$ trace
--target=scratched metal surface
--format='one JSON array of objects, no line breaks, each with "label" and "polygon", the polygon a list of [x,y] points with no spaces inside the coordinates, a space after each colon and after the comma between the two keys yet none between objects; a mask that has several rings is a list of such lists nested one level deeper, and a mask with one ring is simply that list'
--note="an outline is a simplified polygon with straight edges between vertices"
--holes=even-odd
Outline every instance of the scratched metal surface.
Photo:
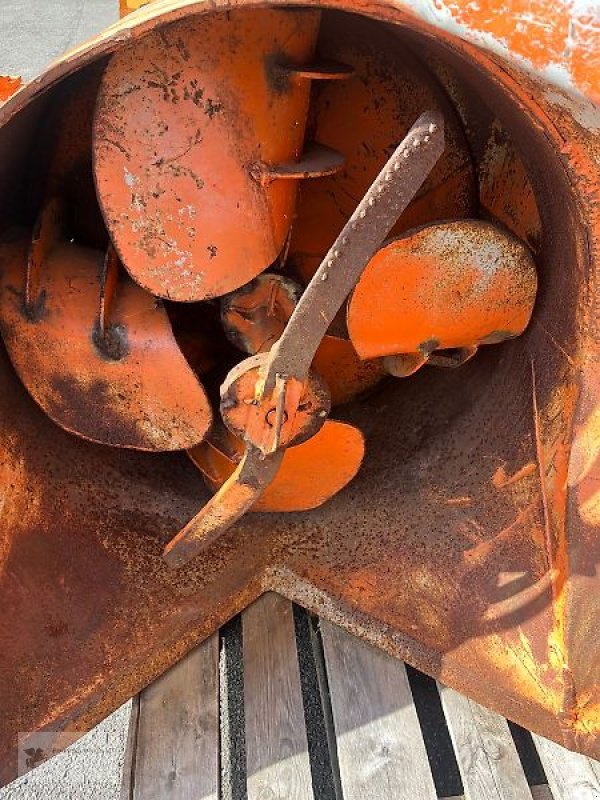
[{"label": "scratched metal surface", "polygon": [[[458,42],[432,43],[432,30],[412,24],[414,40],[436,49],[474,93],[483,95],[524,153],[541,214],[542,234],[538,257],[540,291],[533,324],[523,338],[482,354],[459,371],[421,374],[408,383],[389,383],[364,406],[356,406],[347,414],[366,434],[368,458],[356,480],[324,508],[292,517],[260,515],[245,518],[202,558],[173,574],[160,559],[163,546],[208,496],[191,463],[182,455],[124,454],[77,440],[51,424],[31,401],[4,356],[0,364],[3,376],[1,441],[5,523],[1,541],[0,636],[4,661],[0,663],[4,781],[13,775],[15,731],[87,729],[177,660],[183,653],[267,589],[277,590],[534,730],[598,757],[598,608],[598,453],[597,212],[597,143],[560,104],[547,103],[538,83]],[[8,186],[18,188],[20,157],[26,158],[28,123],[25,104],[33,90],[25,90],[0,111],[0,166]],[[376,12],[405,25],[410,21],[390,5]],[[64,75],[74,65],[73,59],[56,69]],[[15,210],[6,193],[0,203]],[[24,690],[14,691],[16,674]]]}]

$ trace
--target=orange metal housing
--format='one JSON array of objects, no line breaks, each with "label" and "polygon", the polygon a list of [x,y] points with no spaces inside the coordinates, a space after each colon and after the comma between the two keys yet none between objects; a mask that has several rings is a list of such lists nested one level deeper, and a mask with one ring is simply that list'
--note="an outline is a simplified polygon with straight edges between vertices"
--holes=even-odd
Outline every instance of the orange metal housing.
[{"label": "orange metal housing", "polygon": [[[19,731],[82,732],[112,711],[265,590],[278,591],[536,732],[600,758],[599,527],[600,417],[600,298],[599,109],[589,98],[598,89],[598,52],[593,26],[583,24],[580,4],[539,0],[532,14],[529,2],[474,4],[458,0],[440,7],[407,0],[306,2],[320,13],[335,45],[336,21],[353,12],[352,25],[383,29],[390,46],[418,61],[458,119],[469,148],[480,201],[477,216],[504,222],[534,248],[539,290],[530,326],[520,338],[486,349],[458,370],[423,370],[410,380],[382,382],[371,398],[348,406],[344,417],[364,434],[367,456],[354,480],[325,505],[298,515],[247,515],[183,570],[171,572],[160,558],[166,541],[197,511],[204,487],[200,474],[184,453],[158,455],[103,447],[70,435],[52,422],[31,399],[3,351],[0,355],[0,479],[3,517],[0,533],[0,779],[8,782],[16,772]],[[74,91],[80,78],[156,30],[194,14],[251,12],[255,4],[158,0],[66,56],[0,107],[0,235],[14,222],[31,231],[36,212],[28,192],[29,161],[49,134],[43,121],[49,105]]]}]

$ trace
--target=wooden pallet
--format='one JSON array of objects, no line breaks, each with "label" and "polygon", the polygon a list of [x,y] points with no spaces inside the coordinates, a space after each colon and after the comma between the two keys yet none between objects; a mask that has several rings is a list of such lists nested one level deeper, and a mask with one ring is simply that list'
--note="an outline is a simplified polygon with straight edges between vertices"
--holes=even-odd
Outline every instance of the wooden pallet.
[{"label": "wooden pallet", "polygon": [[242,614],[241,635],[230,625],[230,634],[212,637],[134,700],[121,800],[325,800],[439,800],[445,772],[456,771],[460,794],[453,792],[454,800],[600,800],[600,764],[534,735],[532,739],[547,782],[529,786],[508,721],[447,688],[437,685],[443,713],[438,727],[450,742],[446,763],[435,765],[438,752],[426,735],[406,666],[324,621],[312,627],[307,616],[278,595],[267,594]]}]

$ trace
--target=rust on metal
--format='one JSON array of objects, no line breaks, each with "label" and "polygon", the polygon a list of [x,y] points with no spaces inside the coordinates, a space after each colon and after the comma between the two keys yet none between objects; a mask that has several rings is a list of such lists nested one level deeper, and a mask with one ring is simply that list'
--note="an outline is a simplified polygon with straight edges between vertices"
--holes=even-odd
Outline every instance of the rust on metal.
[{"label": "rust on metal", "polygon": [[297,180],[315,178],[320,178],[337,174],[344,168],[344,159],[342,155],[331,148],[318,144],[314,144],[304,152],[301,159],[269,164],[263,161],[258,161],[250,165],[249,171],[253,178],[264,187],[269,185],[277,180]]},{"label": "rust on metal", "polygon": [[320,15],[313,11],[266,10],[258,13],[216,14],[188,18],[127,47],[113,57],[103,77],[97,105],[94,134],[95,171],[99,197],[110,232],[123,263],[137,282],[153,293],[172,300],[191,301],[222,295],[246,283],[274,262],[284,244],[292,219],[297,180],[338,170],[344,161],[330,149],[322,148],[301,159],[311,80],[293,80],[282,85],[270,71],[273,54],[292,63],[309,63],[314,50]]},{"label": "rust on metal", "polygon": [[327,387],[317,374],[312,371],[302,378],[284,373],[277,376],[273,387],[265,390],[266,377],[271,357],[268,353],[260,353],[241,362],[230,371],[221,388],[221,417],[230,430],[265,454],[310,438],[322,425],[330,410],[330,400]]},{"label": "rust on metal", "polygon": [[[279,274],[265,273],[240,289],[224,297],[221,302],[221,314],[226,334],[231,342],[241,351],[251,354],[268,351],[281,336],[302,294],[302,287],[292,279]],[[324,335],[315,354],[311,368],[325,380],[329,393],[332,407],[348,403],[374,387],[384,374],[382,364],[376,360],[361,360],[347,337],[332,333],[331,329]]]},{"label": "rust on metal", "polygon": [[200,442],[210,427],[212,414],[205,392],[179,350],[166,313],[160,302],[124,276],[113,290],[110,314],[103,326],[102,299],[101,278],[106,269],[103,254],[68,242],[56,242],[39,265],[39,288],[28,304],[26,286],[29,241],[25,233],[0,243],[0,329],[15,369],[40,407],[61,427],[91,441],[122,447],[144,450],[172,450],[189,448]]},{"label": "rust on metal", "polygon": [[271,346],[280,338],[302,294],[302,287],[294,281],[282,275],[271,273],[264,273],[240,289],[225,296],[221,301],[221,316],[227,337],[242,352],[252,355],[270,350]]},{"label": "rust on metal", "polygon": [[334,60],[321,60],[304,65],[279,64],[278,68],[283,74],[288,76],[293,79],[328,80],[345,80],[351,77],[354,73],[354,67]]},{"label": "rust on metal", "polygon": [[[275,476],[250,510],[256,512],[282,512],[307,511],[321,506],[345,487],[355,477],[363,460],[365,449],[364,438],[358,429],[346,423],[328,419],[314,436],[302,443],[286,449],[280,466]],[[188,451],[190,458],[202,473],[210,489],[215,492],[229,479],[241,459],[244,449],[243,441],[234,436],[226,429],[220,429],[200,445]]]},{"label": "rust on metal", "polygon": [[[529,323],[537,291],[537,273],[530,251],[520,240],[483,221],[461,220],[424,227],[389,243],[376,254],[359,280],[348,307],[348,329],[352,343],[361,357],[407,356],[406,374],[413,374],[416,362],[426,363],[437,350],[468,348],[458,359],[463,364],[480,345],[497,343],[520,335]],[[402,374],[401,359],[396,359],[393,374]],[[438,358],[435,364],[447,366]],[[456,355],[450,365],[456,366]]]},{"label": "rust on metal", "polygon": [[[84,732],[268,589],[278,591],[546,738],[600,758],[600,169],[595,26],[587,23],[582,4],[495,2],[485,12],[455,0],[442,9],[407,1],[336,2],[334,9],[311,0],[302,8],[158,0],[70,53],[0,106],[0,783],[16,776],[19,732]],[[428,108],[445,118],[446,150],[390,233],[411,242],[418,233],[460,226],[451,251],[465,251],[470,220],[533,254],[538,294],[527,326],[533,279],[507,281],[505,310],[520,308],[521,336],[491,347],[423,331],[407,352],[361,361],[345,329],[346,295],[325,308],[315,350],[286,370],[279,368],[255,424],[263,450],[220,430],[219,388],[250,347],[233,347],[222,326],[219,302],[161,302],[124,274],[110,246],[135,275],[106,207],[106,194],[119,188],[122,220],[129,220],[129,244],[166,207],[169,215],[206,196],[205,214],[222,207],[224,197],[234,200],[234,214],[221,214],[223,241],[247,256],[209,273],[217,257],[207,227],[195,226],[198,257],[193,263],[208,274],[225,276],[219,297],[267,271],[306,285],[410,124]],[[64,398],[65,413],[87,416],[93,442],[56,424],[36,399],[52,374],[89,378],[120,368],[127,392],[140,386],[135,403],[117,398],[107,409],[127,412],[128,437],[157,398],[170,409],[183,399],[185,424],[202,408],[214,417],[192,455],[106,446],[122,423],[103,415],[103,397],[88,403],[80,383]],[[146,216],[117,167],[119,147],[108,150],[113,122],[133,167],[198,167],[183,154],[199,114],[208,132],[219,125],[218,91],[175,103],[192,80],[208,74],[206,58],[223,63],[241,113],[228,109],[212,168],[203,190],[183,174],[146,183],[149,206]],[[386,378],[356,394],[355,382],[340,413],[344,422],[316,417],[323,422],[310,439],[285,450],[284,424],[300,400],[304,384],[296,378],[306,367],[327,384],[334,404],[345,354],[364,365],[406,374],[424,361],[453,369],[424,369],[403,381]],[[415,327],[446,300],[438,323],[457,322],[470,339],[501,340],[501,303],[463,319],[441,280],[430,286],[429,304],[412,306]],[[241,336],[258,344],[268,329],[267,360],[294,330],[295,351],[312,349],[315,327],[289,326],[311,287],[272,319],[257,308],[257,332],[248,317]],[[140,361],[101,360],[99,346],[115,322],[129,326],[134,347],[144,341]],[[342,170],[304,180],[295,166],[316,142],[344,157]],[[370,306],[376,316],[393,307],[399,275],[390,269],[392,291],[384,292],[375,280]],[[252,176],[253,164],[284,165],[299,175],[262,184]],[[241,37],[229,43],[245,67],[239,72],[217,32],[226,15]],[[324,488],[333,493],[310,511],[272,515],[249,511],[310,506]],[[344,436],[335,443],[324,438],[340,424],[350,426],[351,454],[342,456]],[[126,296],[135,294],[139,317],[118,318]],[[302,46],[297,58],[281,47],[281,31],[299,31],[288,46]],[[58,228],[35,226],[56,200]],[[173,261],[163,278],[181,288],[182,268]],[[261,403],[260,386],[250,380],[245,408]],[[239,226],[237,200],[262,199],[245,207],[250,224]],[[168,79],[148,75],[150,50]],[[164,422],[165,434],[178,436],[180,415]],[[190,394],[177,388],[177,375],[189,375]],[[119,115],[106,116],[106,100],[115,101]],[[184,531],[162,559],[175,530]],[[229,166],[247,194],[236,192]],[[318,360],[328,341],[327,369]],[[463,259],[468,268],[482,242]]]}]

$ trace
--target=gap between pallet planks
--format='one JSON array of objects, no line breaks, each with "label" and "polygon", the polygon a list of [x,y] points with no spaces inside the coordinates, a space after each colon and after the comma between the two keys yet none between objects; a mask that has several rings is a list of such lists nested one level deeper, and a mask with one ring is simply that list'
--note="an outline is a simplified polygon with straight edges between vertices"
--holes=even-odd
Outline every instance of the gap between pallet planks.
[{"label": "gap between pallet planks", "polygon": [[[329,749],[338,800],[438,800],[422,734],[404,664],[357,639],[337,627],[321,621],[320,630],[323,652],[320,686],[325,720],[329,727]],[[226,744],[219,734],[219,637],[213,636],[134,700],[121,800],[218,800],[221,750]],[[266,594],[242,614],[246,769],[246,794],[247,800],[321,800],[313,788],[292,604],[276,594]],[[534,741],[550,785],[529,787],[506,720],[440,684],[439,693],[466,794],[444,800],[600,800],[600,764],[534,735]]]}]

